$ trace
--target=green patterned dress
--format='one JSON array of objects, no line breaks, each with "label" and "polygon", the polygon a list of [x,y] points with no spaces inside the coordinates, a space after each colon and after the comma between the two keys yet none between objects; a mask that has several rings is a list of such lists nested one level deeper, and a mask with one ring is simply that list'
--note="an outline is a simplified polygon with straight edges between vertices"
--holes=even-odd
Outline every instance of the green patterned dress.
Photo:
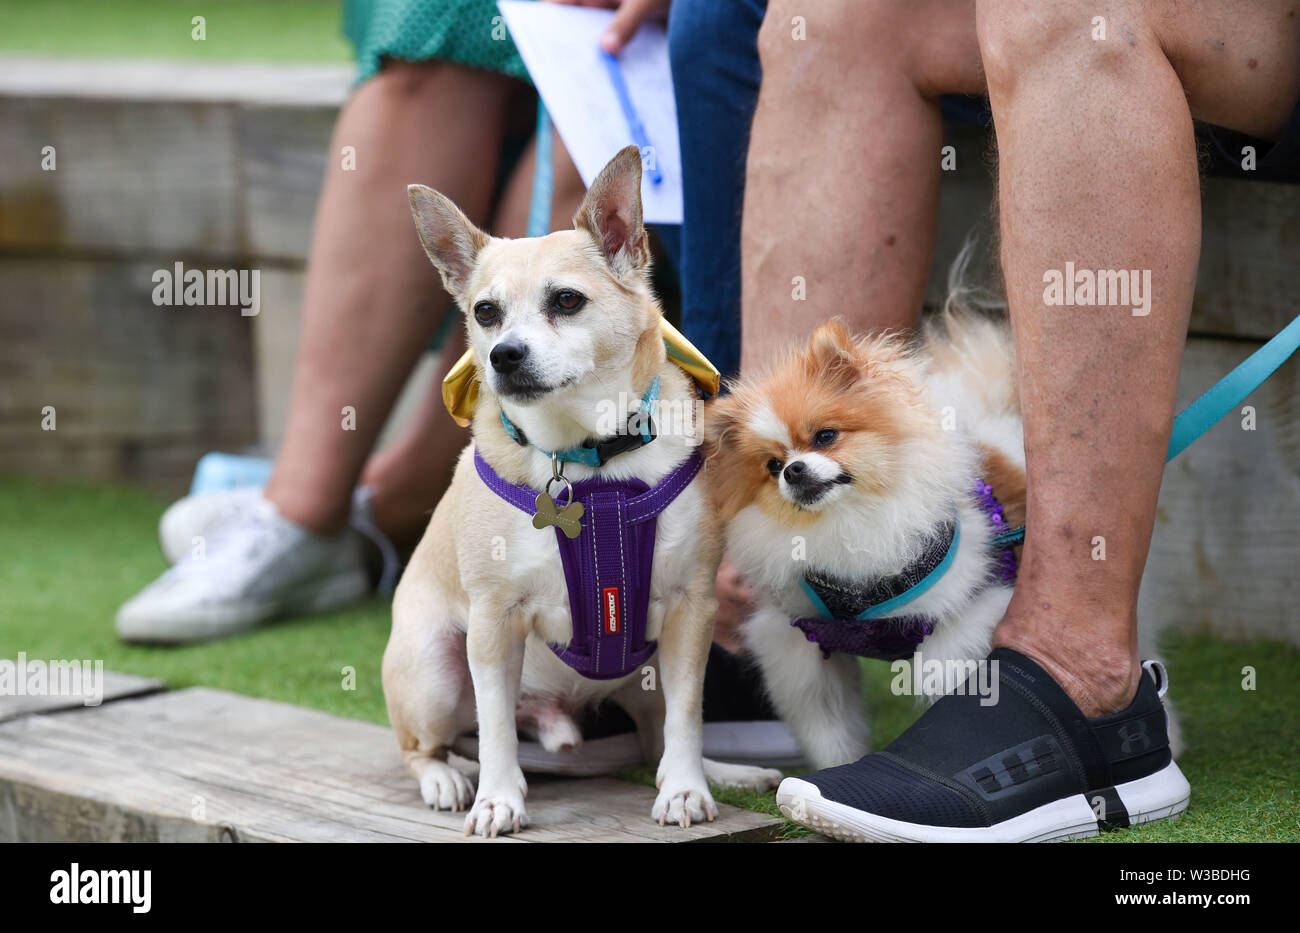
[{"label": "green patterned dress", "polygon": [[442,60],[498,72],[525,80],[529,77],[516,48],[506,30],[495,0],[345,0],[342,30],[355,47],[359,64],[358,83],[374,75],[385,58],[413,61]]}]

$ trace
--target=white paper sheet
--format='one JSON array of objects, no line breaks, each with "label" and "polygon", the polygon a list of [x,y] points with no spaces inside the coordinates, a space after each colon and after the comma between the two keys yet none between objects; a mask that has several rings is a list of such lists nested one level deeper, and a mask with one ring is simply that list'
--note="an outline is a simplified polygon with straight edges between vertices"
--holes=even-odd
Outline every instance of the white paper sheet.
[{"label": "white paper sheet", "polygon": [[[521,0],[498,0],[507,27],[552,118],[582,178],[588,187],[615,153],[634,141],[606,67],[600,58],[599,38],[614,12]],[[643,213],[646,223],[680,224],[682,220],[682,178],[676,114],[665,30],[656,24],[645,23],[618,57],[630,95],[645,129],[663,182],[656,184],[643,172],[642,187]]]}]

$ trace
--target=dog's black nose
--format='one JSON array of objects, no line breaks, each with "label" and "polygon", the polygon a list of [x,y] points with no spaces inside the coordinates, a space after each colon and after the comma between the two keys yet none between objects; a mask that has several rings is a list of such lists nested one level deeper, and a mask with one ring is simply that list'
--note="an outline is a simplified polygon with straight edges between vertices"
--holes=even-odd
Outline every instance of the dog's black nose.
[{"label": "dog's black nose", "polygon": [[490,361],[494,370],[502,374],[511,374],[518,369],[527,356],[528,350],[527,345],[521,342],[508,340],[500,342],[494,346],[490,352]]},{"label": "dog's black nose", "polygon": [[783,472],[786,482],[792,485],[796,485],[808,478],[807,468],[803,461],[796,460],[786,465]]}]

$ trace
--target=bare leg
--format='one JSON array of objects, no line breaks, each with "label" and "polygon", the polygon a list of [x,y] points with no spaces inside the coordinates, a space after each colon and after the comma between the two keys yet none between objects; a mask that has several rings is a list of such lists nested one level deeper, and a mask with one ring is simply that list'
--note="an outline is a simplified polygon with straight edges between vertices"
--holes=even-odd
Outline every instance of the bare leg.
[{"label": "bare leg", "polygon": [[[451,304],[414,235],[405,188],[410,181],[428,183],[451,196],[471,217],[482,221],[489,209],[508,99],[516,85],[506,77],[449,64],[393,62],[359,88],[341,114],[333,136],[308,267],[303,325],[286,434],[266,495],[286,517],[320,533],[336,533],[346,522],[352,489],[401,387]],[[343,171],[338,152],[346,145],[356,147],[356,171]],[[355,409],[355,430],[343,430],[344,406]]]},{"label": "bare leg", "polygon": [[[983,93],[984,86],[974,28],[974,0],[923,0],[916,2],[828,0],[811,8],[797,0],[771,0],[759,37],[763,76],[750,142],[742,230],[742,371],[749,371],[775,349],[806,336],[815,322],[839,313],[857,330],[912,327],[919,313],[932,256],[939,188],[942,129],[937,97],[942,93]],[[794,39],[792,18],[806,20],[806,39]],[[796,276],[803,279],[807,300],[793,299]]]},{"label": "bare leg", "polygon": [[[978,27],[999,145],[1002,259],[1017,347],[1028,473],[1028,533],[1019,583],[994,643],[1023,651],[1045,666],[1089,716],[1119,710],[1131,701],[1139,676],[1136,628],[1137,595],[1151,536],[1199,253],[1200,203],[1192,115],[1257,135],[1277,134],[1300,91],[1300,23],[1286,17],[1291,1],[1237,5],[1211,0],[1189,3],[1042,1],[1028,4],[979,0]],[[1135,317],[1127,307],[1056,307],[1044,303],[1044,274],[1071,261],[1077,269],[1151,270],[1150,314]],[[1093,16],[1106,16],[1106,40],[1092,38]],[[1095,559],[1102,538],[1106,559]]]}]

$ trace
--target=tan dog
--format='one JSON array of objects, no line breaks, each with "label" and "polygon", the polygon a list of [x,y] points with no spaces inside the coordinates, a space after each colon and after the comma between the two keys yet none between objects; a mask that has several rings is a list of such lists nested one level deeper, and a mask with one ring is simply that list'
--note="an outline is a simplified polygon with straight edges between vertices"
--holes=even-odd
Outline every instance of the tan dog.
[{"label": "tan dog", "polygon": [[[720,528],[695,478],[658,516],[646,634],[659,645],[657,673],[648,666],[615,680],[580,677],[547,646],[568,644],[574,628],[556,534],[490,490],[476,468],[474,450],[505,481],[541,491],[553,477],[549,454],[609,435],[633,412],[657,376],[660,405],[693,409],[695,396],[689,377],[667,360],[659,329],[661,312],[649,286],[649,251],[640,210],[641,161],[636,147],[627,147],[603,170],[574,218],[575,229],[532,239],[504,240],[480,232],[443,194],[415,185],[409,192],[421,240],[448,290],[466,312],[469,340],[482,385],[473,420],[473,438],[395,594],[392,633],[384,658],[383,679],[388,709],[402,752],[430,807],[460,809],[471,804],[469,779],[447,760],[455,737],[478,726],[480,757],[478,789],[465,824],[466,833],[492,836],[524,827],[526,783],[518,762],[517,727],[535,730],[549,751],[577,744],[582,738],[571,716],[581,708],[611,697],[634,718],[648,762],[660,757],[652,818],[685,826],[717,814],[706,780],[743,786],[775,786],[777,771],[709,763],[702,758],[702,685],[716,608],[713,586],[721,549]],[[602,466],[564,465],[565,480],[636,478],[652,488],[690,458],[698,441],[693,432],[660,432],[653,442],[619,453]],[[501,413],[526,441],[511,438]]]}]

